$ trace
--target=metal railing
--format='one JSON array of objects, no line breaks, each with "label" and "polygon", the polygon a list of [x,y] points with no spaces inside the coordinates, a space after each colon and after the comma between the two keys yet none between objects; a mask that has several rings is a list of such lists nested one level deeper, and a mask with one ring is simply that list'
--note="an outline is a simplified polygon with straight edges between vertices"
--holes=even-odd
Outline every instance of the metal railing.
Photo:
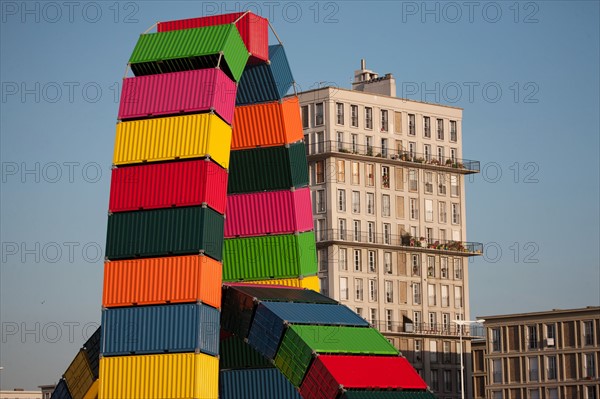
[{"label": "metal railing", "polygon": [[398,235],[359,231],[355,233],[353,230],[345,230],[329,229],[316,232],[316,242],[337,241],[342,241],[359,243],[376,244],[406,247],[412,249],[422,249],[465,253],[471,255],[481,255],[483,252],[483,244],[476,242],[467,242],[451,240],[433,239],[422,239],[405,235]]},{"label": "metal railing", "polygon": [[353,143],[341,142],[331,140],[312,143],[306,147],[307,155],[313,155],[324,154],[333,152],[375,157],[388,159],[408,163],[425,165],[454,170],[458,172],[469,173],[476,173],[480,172],[480,162],[466,159],[447,156],[438,157],[437,154],[428,154],[406,151],[400,151],[396,149],[383,147],[378,147]]},{"label": "metal railing", "polygon": [[[442,323],[428,324],[430,323],[411,323],[391,322],[383,320],[367,320],[373,327],[384,333],[388,332],[393,333],[399,332],[404,333],[408,333],[428,335],[438,335],[459,336],[461,327],[453,323],[446,325]],[[469,328],[462,326],[462,333],[463,337],[474,337],[477,335],[472,335]]]}]

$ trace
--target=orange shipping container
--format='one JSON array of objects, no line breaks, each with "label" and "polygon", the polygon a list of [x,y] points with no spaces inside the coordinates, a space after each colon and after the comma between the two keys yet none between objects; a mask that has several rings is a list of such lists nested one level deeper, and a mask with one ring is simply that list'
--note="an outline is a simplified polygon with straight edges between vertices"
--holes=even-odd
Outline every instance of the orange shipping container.
[{"label": "orange shipping container", "polygon": [[173,303],[200,302],[220,309],[221,302],[222,264],[207,256],[197,255],[168,257],[137,259],[105,262],[104,271],[103,307],[112,307]]},{"label": "orange shipping container", "polygon": [[299,102],[298,97],[291,97],[281,101],[236,107],[234,115],[231,150],[233,150],[272,146],[278,146],[299,141],[304,137],[301,122]]}]

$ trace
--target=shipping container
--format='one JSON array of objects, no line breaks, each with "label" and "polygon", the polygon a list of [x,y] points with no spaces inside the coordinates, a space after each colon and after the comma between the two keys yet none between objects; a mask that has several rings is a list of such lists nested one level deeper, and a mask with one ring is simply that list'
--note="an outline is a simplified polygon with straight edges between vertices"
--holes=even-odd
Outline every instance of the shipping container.
[{"label": "shipping container", "polygon": [[94,382],[90,388],[86,393],[83,399],[97,399],[98,397],[99,384],[99,380],[96,378]]},{"label": "shipping container", "polygon": [[231,135],[231,127],[217,116],[212,114],[199,114],[121,122],[117,124],[113,161],[115,165],[137,164],[147,162],[168,161],[193,158],[209,157],[224,168],[228,168],[229,162]]},{"label": "shipping container", "polygon": [[129,64],[134,74],[139,76],[220,67],[232,80],[239,81],[249,56],[238,30],[234,25],[229,24],[182,30],[141,34],[129,60]]},{"label": "shipping container", "polygon": [[302,399],[298,392],[285,378],[278,370],[271,368],[269,369],[259,369],[229,370],[220,372],[220,399]]},{"label": "shipping container", "polygon": [[108,308],[113,307],[178,303],[190,303],[200,302],[216,308],[221,308],[222,265],[210,257],[199,255],[136,259],[106,262],[104,267],[103,306]]},{"label": "shipping container", "polygon": [[103,357],[135,354],[155,354],[173,352],[201,352],[217,356],[219,348],[220,312],[214,308],[201,304],[173,304],[175,305],[142,306],[119,308],[107,308],[102,311],[102,324],[103,328],[102,351]]},{"label": "shipping container", "polygon": [[287,278],[313,275],[317,273],[315,238],[313,232],[288,235],[273,235],[243,238],[232,238],[224,240],[223,263],[223,281],[230,281],[278,278]]},{"label": "shipping container", "polygon": [[294,80],[285,52],[283,45],[279,44],[269,46],[269,63],[264,63],[256,65],[250,65],[246,66],[239,82],[238,90],[236,100],[236,105],[241,105],[266,102],[277,100],[284,98],[294,84]]},{"label": "shipping container", "polygon": [[210,160],[192,160],[194,161],[171,162],[141,165],[113,168],[112,173],[109,206],[109,211],[113,213],[127,211],[162,208],[200,205],[204,204],[221,214],[225,213],[228,172]]},{"label": "shipping container", "polygon": [[244,43],[250,54],[249,63],[255,63],[267,61],[269,56],[268,45],[268,20],[253,13],[247,12],[234,13],[208,16],[203,17],[161,22],[157,23],[157,31],[162,32],[185,29],[198,28],[200,27],[236,23],[235,24]]},{"label": "shipping container", "polygon": [[163,399],[218,398],[218,358],[204,354],[183,353],[179,354],[145,355],[137,356],[103,357],[100,362],[100,382],[99,399],[113,399],[117,398],[138,399]]},{"label": "shipping container", "polygon": [[186,207],[115,213],[109,216],[107,231],[106,258],[112,260],[121,259],[204,253],[212,258],[220,261],[222,257],[224,217],[212,209],[203,207]]},{"label": "shipping container", "polygon": [[248,337],[249,344],[269,359],[274,359],[285,329],[286,324],[331,325],[365,327],[370,326],[367,322],[344,305],[303,303],[269,302],[261,302],[256,309]]},{"label": "shipping container", "polygon": [[68,390],[66,383],[64,379],[61,379],[56,386],[52,394],[50,399],[72,399],[70,392]]},{"label": "shipping container", "polygon": [[299,387],[312,359],[314,354],[318,353],[388,355],[399,355],[398,351],[376,329],[359,327],[335,326],[293,325],[287,329],[275,358],[275,364],[294,385]]},{"label": "shipping container", "polygon": [[271,362],[237,336],[233,336],[224,340],[221,340],[219,350],[219,366],[221,370],[231,369],[254,368],[272,368],[274,367]]},{"label": "shipping container", "polygon": [[320,355],[313,361],[300,388],[301,395],[306,398],[312,398],[333,399],[337,397],[341,385],[347,390],[358,389],[400,389],[425,390],[427,385],[404,357],[396,356],[346,356]]},{"label": "shipping container", "polygon": [[352,390],[344,392],[340,399],[434,399],[438,398],[432,393],[427,391],[379,391],[357,390]]},{"label": "shipping container", "polygon": [[284,100],[259,104],[236,106],[234,115],[231,150],[248,149],[259,147],[279,146],[296,142],[303,139],[303,132],[300,111],[299,101],[297,97],[290,97]]},{"label": "shipping container", "polygon": [[286,146],[269,147],[245,150],[232,151],[230,158],[228,193],[232,194],[264,191],[285,190],[293,187],[298,188],[308,186],[308,168],[304,143],[300,142]]},{"label": "shipping container", "polygon": [[91,387],[94,381],[94,377],[85,352],[82,348],[78,353],[65,372],[63,376],[67,385],[70,394],[73,399],[83,399],[84,395]]},{"label": "shipping container", "polygon": [[279,285],[291,287],[304,288],[312,290],[320,293],[320,282],[318,276],[308,276],[301,278],[277,279],[255,280],[247,280],[243,282],[246,284],[269,285]]},{"label": "shipping container", "polygon": [[229,124],[233,122],[235,100],[237,87],[235,83],[225,75],[221,69],[201,69],[199,70],[135,77],[124,78],[118,115],[118,119],[123,120],[144,118],[195,112],[204,112],[213,111]]},{"label": "shipping container", "polygon": [[313,223],[311,201],[309,188],[302,188],[294,191],[285,190],[245,194],[234,194],[227,196],[227,216],[225,222],[225,237],[256,236],[270,234],[287,234],[297,232],[305,232],[313,229]]},{"label": "shipping container", "polygon": [[84,344],[82,349],[85,351],[94,379],[98,379],[99,367],[100,346],[101,338],[101,327],[98,328],[90,337]]}]

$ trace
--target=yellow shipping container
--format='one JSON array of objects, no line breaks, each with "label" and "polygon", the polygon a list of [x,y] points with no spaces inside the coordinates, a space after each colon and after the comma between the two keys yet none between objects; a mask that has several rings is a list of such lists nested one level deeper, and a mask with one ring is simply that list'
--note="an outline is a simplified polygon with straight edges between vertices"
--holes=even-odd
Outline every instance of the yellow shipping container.
[{"label": "yellow shipping container", "polygon": [[232,128],[216,115],[212,114],[199,114],[121,122],[117,124],[115,146],[113,161],[114,165],[132,164],[209,156],[222,167],[228,168],[232,132]]},{"label": "yellow shipping container", "polygon": [[218,358],[203,354],[182,353],[178,354],[144,355],[134,356],[103,357],[100,361],[100,378],[99,399],[113,399],[117,398],[138,399],[218,399]]},{"label": "yellow shipping container", "polygon": [[96,399],[98,398],[99,380],[95,380],[93,384],[84,396],[84,398],[82,399]]},{"label": "yellow shipping container", "polygon": [[318,276],[309,276],[301,279],[297,278],[279,279],[274,279],[255,281],[243,281],[243,283],[252,284],[279,285],[300,288],[304,288],[312,290],[320,293],[320,282]]},{"label": "yellow shipping container", "polygon": [[90,367],[88,359],[85,352],[82,348],[64,373],[64,377],[69,391],[73,399],[83,399],[86,393],[90,388],[93,385],[94,379],[93,373]]}]

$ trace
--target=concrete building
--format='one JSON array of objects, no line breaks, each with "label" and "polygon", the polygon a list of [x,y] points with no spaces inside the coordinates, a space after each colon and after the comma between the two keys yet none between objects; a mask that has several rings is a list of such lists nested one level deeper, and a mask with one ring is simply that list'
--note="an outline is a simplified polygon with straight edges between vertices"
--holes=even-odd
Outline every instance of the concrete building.
[{"label": "concrete building", "polygon": [[22,389],[17,388],[13,390],[4,390],[0,391],[0,399],[42,399],[42,391],[27,391]]},{"label": "concrete building", "polygon": [[475,398],[506,399],[600,399],[600,381],[598,369],[600,358],[600,306],[577,309],[561,310],[557,309],[543,312],[486,316],[485,320],[486,340],[482,343],[477,343],[473,351]]},{"label": "concrete building", "polygon": [[[299,93],[305,140],[307,148],[313,198],[315,229],[322,291],[352,308],[378,328],[405,354],[440,398],[460,398],[460,381],[458,331],[452,320],[469,319],[468,257],[481,254],[482,244],[467,242],[464,176],[479,171],[479,162],[462,159],[462,110],[458,108],[397,98],[394,76],[388,74],[382,77],[367,69],[364,61],[356,72],[352,90],[333,87],[326,87]],[[470,335],[465,331],[466,370],[470,370]],[[471,396],[470,377],[466,379],[467,397]]]},{"label": "concrete building", "polygon": [[56,387],[56,384],[50,384],[48,385],[43,385],[37,386],[41,389],[42,395],[42,399],[50,399]]}]

